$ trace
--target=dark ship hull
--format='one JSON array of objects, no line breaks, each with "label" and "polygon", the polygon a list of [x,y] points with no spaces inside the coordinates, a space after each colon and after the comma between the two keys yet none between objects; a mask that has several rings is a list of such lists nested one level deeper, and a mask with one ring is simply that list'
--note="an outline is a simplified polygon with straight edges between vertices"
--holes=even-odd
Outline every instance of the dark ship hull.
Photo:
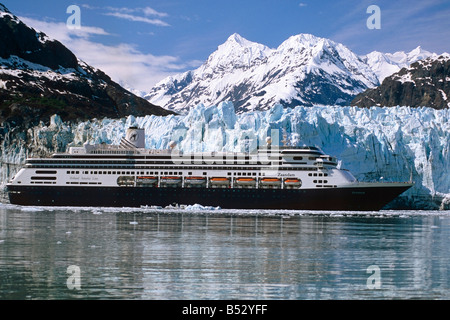
[{"label": "dark ship hull", "polygon": [[413,185],[408,183],[362,183],[346,187],[332,188],[300,189],[271,189],[231,188],[185,188],[127,187],[83,187],[61,186],[8,186],[9,197],[11,204],[38,206],[68,206],[99,207],[134,207],[149,206],[188,205],[199,204],[205,206],[218,206],[224,209],[274,209],[307,210],[367,211],[374,211],[379,210]]}]

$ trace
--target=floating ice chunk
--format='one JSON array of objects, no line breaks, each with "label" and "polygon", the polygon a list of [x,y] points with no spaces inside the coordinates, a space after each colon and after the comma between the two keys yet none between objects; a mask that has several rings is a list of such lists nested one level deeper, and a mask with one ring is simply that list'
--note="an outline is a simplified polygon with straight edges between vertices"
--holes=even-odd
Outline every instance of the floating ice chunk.
[{"label": "floating ice chunk", "polygon": [[196,211],[213,210],[218,210],[222,209],[218,206],[219,207],[208,206],[204,206],[199,204],[195,204],[193,205],[189,205],[184,208],[185,210],[190,211]]}]

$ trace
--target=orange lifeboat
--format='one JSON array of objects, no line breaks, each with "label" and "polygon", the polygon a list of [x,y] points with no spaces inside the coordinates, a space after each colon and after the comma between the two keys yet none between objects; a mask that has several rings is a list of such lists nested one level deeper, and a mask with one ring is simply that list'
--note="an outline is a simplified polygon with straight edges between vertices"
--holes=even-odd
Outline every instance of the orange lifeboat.
[{"label": "orange lifeboat", "polygon": [[284,182],[286,186],[300,186],[301,184],[301,180],[296,178],[286,178]]},{"label": "orange lifeboat", "polygon": [[210,178],[210,183],[213,185],[229,185],[230,183],[230,179],[225,177],[214,177]]},{"label": "orange lifeboat", "polygon": [[254,178],[248,177],[250,178],[238,178],[236,179],[236,183],[239,185],[255,185],[256,183],[256,179]]},{"label": "orange lifeboat", "polygon": [[265,185],[281,185],[281,179],[277,178],[263,178],[260,180],[260,184]]}]

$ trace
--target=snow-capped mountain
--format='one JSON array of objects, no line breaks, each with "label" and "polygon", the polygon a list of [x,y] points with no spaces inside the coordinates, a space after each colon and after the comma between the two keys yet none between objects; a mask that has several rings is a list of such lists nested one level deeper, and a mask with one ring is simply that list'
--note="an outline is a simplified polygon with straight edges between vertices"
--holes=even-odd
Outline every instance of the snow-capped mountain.
[{"label": "snow-capped mountain", "polygon": [[263,45],[249,41],[237,34],[232,34],[198,69],[162,80],[144,97],[151,102],[178,112],[185,112],[199,103],[209,105],[228,100],[233,101],[238,112],[254,110],[266,110],[275,103],[281,103],[286,106],[303,105],[323,105],[348,104],[355,95],[370,87],[378,85],[378,78],[365,62],[343,45],[327,39],[305,34],[290,37],[276,49],[271,49]]},{"label": "snow-capped mountain", "polygon": [[219,70],[221,74],[231,73],[234,72],[234,69],[241,69],[246,70],[251,67],[260,65],[266,62],[267,57],[273,52],[273,50],[264,45],[249,41],[235,33],[236,34],[231,35],[226,42],[218,47],[217,51],[210,55],[205,64],[198,68],[198,73],[204,75],[210,75],[214,72]]},{"label": "snow-capped mountain", "polygon": [[380,106],[392,106],[401,105],[414,107],[427,106],[437,109],[450,108],[450,55],[444,54],[438,57],[433,56],[413,63],[409,66],[403,68],[399,71],[385,78],[381,85],[375,88],[369,89],[355,97],[351,104],[361,107]]},{"label": "snow-capped mountain", "polygon": [[131,114],[156,114],[163,115],[172,113],[166,110],[156,106],[124,89],[103,72],[88,65],[79,59],[61,43],[28,26],[8,10],[4,5],[0,4],[0,123],[9,123],[13,126],[24,124],[25,128],[30,121],[35,124],[42,120],[48,122],[51,115],[57,112],[64,120],[84,120],[99,117],[122,117]]},{"label": "snow-capped mountain", "polygon": [[151,102],[177,112],[185,113],[192,107],[200,103],[207,105],[216,104],[222,101],[233,101],[238,113],[255,110],[267,110],[276,102],[288,107],[299,105],[311,106],[316,105],[348,105],[357,94],[379,85],[386,76],[419,59],[433,55],[419,47],[408,53],[400,52],[389,54],[374,52],[366,56],[358,56],[345,46],[327,39],[307,34],[292,36],[275,49],[245,39],[237,34],[233,34],[197,69],[164,79],[153,87],[145,97]]},{"label": "snow-capped mountain", "polygon": [[369,65],[372,70],[377,76],[380,83],[382,83],[385,78],[399,71],[403,68],[408,66],[417,61],[431,57],[436,59],[438,56],[437,54],[424,50],[419,46],[409,52],[400,51],[393,53],[383,53],[376,51],[374,51],[364,56],[361,56],[362,60]]}]

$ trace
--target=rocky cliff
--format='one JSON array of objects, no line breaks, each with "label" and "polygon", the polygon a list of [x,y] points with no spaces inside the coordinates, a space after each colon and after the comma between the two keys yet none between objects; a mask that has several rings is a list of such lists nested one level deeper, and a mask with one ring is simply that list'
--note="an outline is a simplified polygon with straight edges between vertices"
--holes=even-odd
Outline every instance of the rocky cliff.
[{"label": "rocky cliff", "polygon": [[103,72],[88,65],[76,57],[73,53],[57,40],[51,39],[42,32],[38,32],[21,21],[4,6],[0,4],[0,122],[8,126],[35,125],[42,121],[49,123],[51,114],[58,113],[64,121],[79,121],[93,118],[114,117],[122,117],[131,114],[143,116],[147,114],[165,115],[173,113],[148,102],[124,89]]},{"label": "rocky cliff", "polygon": [[442,55],[436,58],[429,58],[415,62],[408,67],[403,68],[396,73],[384,79],[381,85],[375,88],[369,89],[355,97],[351,104],[355,106],[363,107],[380,106],[395,106],[399,105],[404,106],[419,107],[424,106],[436,109],[441,109],[450,107],[450,56],[446,55]]}]

